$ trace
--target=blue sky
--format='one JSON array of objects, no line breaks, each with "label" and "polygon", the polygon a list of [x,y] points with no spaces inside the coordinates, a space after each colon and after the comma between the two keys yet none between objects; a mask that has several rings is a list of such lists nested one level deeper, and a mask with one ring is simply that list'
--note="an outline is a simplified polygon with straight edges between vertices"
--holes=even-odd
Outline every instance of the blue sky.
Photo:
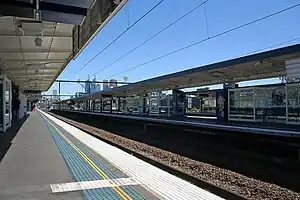
[{"label": "blue sky", "polygon": [[[117,73],[166,53],[207,37],[207,32],[205,23],[204,6],[201,7],[167,30],[131,54],[100,73],[97,73],[100,69],[109,64],[122,55],[136,46],[203,1],[204,0],[191,0],[187,1],[179,0],[165,0],[154,10],[124,35],[116,42],[80,71],[80,68],[110,42],[128,27],[128,21],[130,25],[160,0],[129,0],[129,2],[99,33],[77,59],[70,62],[68,66],[60,76],[59,79],[64,79],[75,80],[79,79],[86,80],[89,75],[96,73],[97,80],[103,80]],[[299,24],[300,14],[300,6],[296,8],[217,38],[212,39],[193,47],[117,76],[112,77],[122,82],[124,76],[129,76],[128,82],[133,82],[187,69],[236,57],[263,48],[295,38],[300,37],[300,28]],[[209,0],[206,5],[208,21],[208,32],[210,36],[214,35],[234,27],[264,16],[282,9],[299,3],[299,0],[253,0],[249,1],[231,0],[222,1],[216,0]],[[73,94],[81,88],[76,84],[61,84],[61,93],[68,94]],[[284,44],[284,46],[299,43],[300,39],[292,42]],[[57,89],[58,85],[54,83],[49,92],[52,93],[52,89]]]}]

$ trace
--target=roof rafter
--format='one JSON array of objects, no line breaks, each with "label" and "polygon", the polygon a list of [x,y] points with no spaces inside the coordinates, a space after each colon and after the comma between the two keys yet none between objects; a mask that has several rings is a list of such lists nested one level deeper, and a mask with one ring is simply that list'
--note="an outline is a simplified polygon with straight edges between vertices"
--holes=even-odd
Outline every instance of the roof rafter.
[{"label": "roof rafter", "polygon": [[52,49],[52,47],[49,51],[49,49],[0,49],[0,53],[49,53],[47,52],[52,53],[69,53],[73,51],[70,49]]}]

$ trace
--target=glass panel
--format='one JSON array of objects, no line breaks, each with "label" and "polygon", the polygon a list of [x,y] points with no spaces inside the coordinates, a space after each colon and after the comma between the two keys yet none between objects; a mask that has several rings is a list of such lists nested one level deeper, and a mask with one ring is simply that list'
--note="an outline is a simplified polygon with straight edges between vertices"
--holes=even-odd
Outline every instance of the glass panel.
[{"label": "glass panel", "polygon": [[231,115],[236,115],[237,113],[237,109],[238,105],[237,104],[239,100],[239,96],[236,94],[240,91],[230,91],[229,94],[230,105],[228,106],[230,106],[229,113]]},{"label": "glass panel", "polygon": [[253,97],[254,93],[252,88],[247,89],[246,87],[245,89],[241,89],[231,90],[229,93],[229,100],[230,98],[229,107],[229,114],[230,119],[234,119],[249,120],[253,120],[254,118],[254,104]]},{"label": "glass panel", "polygon": [[206,115],[216,115],[216,96],[208,94],[206,95],[201,95],[200,97],[196,96],[191,96],[187,97],[186,106],[186,114],[190,114],[201,115],[205,116]]},{"label": "glass panel", "polygon": [[289,85],[288,88],[288,121],[291,123],[295,123],[300,124],[300,86],[299,84],[295,84],[293,85]]},{"label": "glass panel", "polygon": [[188,98],[187,96],[186,107],[185,105],[186,109],[186,114],[201,114],[201,109],[203,104],[203,100],[202,97],[189,96]]},{"label": "glass panel", "polygon": [[271,105],[272,101],[272,93],[270,90],[263,88],[255,88],[255,105],[256,111],[255,116],[256,120],[263,121],[265,120],[266,112],[266,108]]},{"label": "glass panel", "polygon": [[0,85],[0,124],[3,125],[3,111],[4,113],[3,108],[3,83],[1,80]]},{"label": "glass panel", "polygon": [[264,121],[273,122],[285,122],[286,116],[286,101],[285,90],[285,86],[277,86],[275,87],[259,87],[255,88],[255,97],[256,115],[256,119]]},{"label": "glass panel", "polygon": [[5,95],[5,101],[6,105],[5,114],[9,114],[10,112],[10,84],[7,80],[6,82],[6,86]]},{"label": "glass panel", "polygon": [[205,97],[202,99],[203,103],[201,112],[207,113],[211,113],[215,114],[216,112],[216,97],[214,96],[207,96],[209,97]]},{"label": "glass panel", "polygon": [[159,96],[151,96],[149,99],[149,114],[154,115],[159,115],[159,105],[160,101]]},{"label": "glass panel", "polygon": [[125,98],[121,98],[120,103],[121,103],[120,107],[120,111],[123,113],[127,113],[127,99]]}]

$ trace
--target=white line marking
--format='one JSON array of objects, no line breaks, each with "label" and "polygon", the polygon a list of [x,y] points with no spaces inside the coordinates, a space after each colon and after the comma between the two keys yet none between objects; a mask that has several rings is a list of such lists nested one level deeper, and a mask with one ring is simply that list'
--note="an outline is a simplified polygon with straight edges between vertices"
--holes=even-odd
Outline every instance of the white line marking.
[{"label": "white line marking", "polygon": [[217,196],[186,181],[168,173],[127,153],[96,138],[82,131],[77,128],[62,121],[40,110],[39,110],[44,116],[53,121],[56,125],[60,126],[67,131],[77,139],[95,151],[95,152],[104,157],[112,164],[129,176],[133,178],[143,187],[151,192],[155,195],[162,199],[171,200],[180,200],[184,199],[193,200],[225,200],[222,198]]},{"label": "white line marking", "polygon": [[82,190],[93,189],[111,187],[121,186],[134,185],[139,185],[139,183],[133,179],[131,178],[121,178],[117,179],[108,179],[92,181],[76,182],[67,183],[57,184],[51,184],[50,187],[52,191],[52,193],[66,192]]}]

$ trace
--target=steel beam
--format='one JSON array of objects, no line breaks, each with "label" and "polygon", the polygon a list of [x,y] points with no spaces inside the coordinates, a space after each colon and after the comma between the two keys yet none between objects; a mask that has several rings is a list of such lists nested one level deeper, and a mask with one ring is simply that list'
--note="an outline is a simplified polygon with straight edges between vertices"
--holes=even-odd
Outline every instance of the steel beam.
[{"label": "steel beam", "polygon": [[18,78],[22,77],[26,77],[27,79],[28,75],[30,77],[34,77],[29,79],[33,79],[38,77],[36,76],[41,77],[42,76],[47,77],[51,77],[49,76],[53,77],[54,75],[53,74],[55,73],[49,73],[47,74],[38,74],[40,75],[34,74],[13,74],[11,75],[15,78],[16,76],[17,78],[20,77]]},{"label": "steel beam", "polygon": [[[49,2],[41,1],[39,5],[40,9],[40,10],[51,11],[60,13],[64,13],[78,15],[86,16],[87,14],[87,9],[85,8],[67,5],[63,5],[63,4]],[[33,1],[33,3],[20,1],[10,0],[1,0],[0,3],[0,8],[3,6],[8,6],[13,8],[14,9],[24,9],[24,8],[28,9],[32,9],[32,10],[36,8],[36,0]],[[0,10],[0,15],[1,13],[1,8]]]},{"label": "steel beam", "polygon": [[48,74],[46,74],[42,75],[44,74],[37,75],[31,74],[27,75],[23,74],[25,75],[20,75],[12,76],[17,79],[20,78],[25,78],[31,80],[31,79],[34,80],[39,77],[54,77],[54,75],[50,74],[52,75]]},{"label": "steel beam", "polygon": [[[108,81],[109,82],[99,81],[94,81],[96,82],[92,81],[87,81],[73,80],[55,80],[55,82],[60,82],[75,83],[111,83]],[[118,84],[130,84],[130,82],[115,82]]]},{"label": "steel beam", "polygon": [[[72,38],[72,36],[68,35],[60,34],[52,35],[54,34],[45,33],[47,34],[43,34],[42,38],[47,38],[45,37],[53,38],[51,37],[64,38]],[[0,38],[3,37],[18,37],[15,35],[5,33],[0,33]],[[18,35],[19,38],[20,37],[38,37],[35,35]]]},{"label": "steel beam", "polygon": [[25,71],[29,70],[38,69],[40,71],[47,70],[56,71],[60,70],[61,66],[54,68],[53,67],[49,68],[45,67],[30,66],[28,67],[29,66],[25,67],[11,68],[8,68],[2,71],[14,72],[17,71]]},{"label": "steel beam", "polygon": [[69,94],[71,95],[65,94],[61,94],[53,95],[43,94],[40,96],[44,97],[42,96],[48,97],[49,96],[50,97],[55,96],[53,97],[58,96],[62,97],[67,96],[65,97],[75,96],[73,95]]},{"label": "steel beam", "polygon": [[21,49],[23,50],[19,49],[0,49],[0,53],[71,53],[72,51],[71,49],[67,50],[68,49],[63,50],[65,49],[49,49],[51,50],[47,49]]},{"label": "steel beam", "polygon": [[[45,84],[39,83],[35,86],[38,86],[47,87],[48,84]],[[31,87],[29,86],[33,87],[29,84],[23,84],[22,87]]]},{"label": "steel beam", "polygon": [[[22,81],[22,85],[29,85],[31,84],[27,81]],[[42,82],[37,83],[40,85],[47,85],[50,83],[44,82],[46,83]],[[50,81],[50,80],[49,79],[49,81]],[[20,82],[20,81],[19,80],[19,82]]]},{"label": "steel beam", "polygon": [[[21,59],[23,58],[19,59],[18,58],[12,59],[7,59],[3,58],[2,60],[1,58],[1,61],[6,62],[17,62],[15,61],[19,62],[48,62],[45,64],[54,63],[63,63],[67,62],[67,59],[48,59],[50,58],[46,59]],[[45,63],[41,63],[43,64]]]},{"label": "steel beam", "polygon": [[23,3],[25,3],[26,6],[27,4],[26,2],[22,2],[18,1],[18,3],[20,3],[19,7],[6,4],[4,4],[8,2],[13,3],[17,2],[15,0],[14,0],[2,0],[4,1],[0,1],[0,15],[5,16],[13,16],[27,18],[34,18],[33,13],[34,13],[32,8],[23,7],[22,4]]},{"label": "steel beam", "polygon": [[86,16],[87,14],[87,9],[85,8],[73,6],[61,4],[48,2],[42,1],[41,0],[40,5],[41,10],[53,11],[55,12],[66,13],[70,14]]}]

